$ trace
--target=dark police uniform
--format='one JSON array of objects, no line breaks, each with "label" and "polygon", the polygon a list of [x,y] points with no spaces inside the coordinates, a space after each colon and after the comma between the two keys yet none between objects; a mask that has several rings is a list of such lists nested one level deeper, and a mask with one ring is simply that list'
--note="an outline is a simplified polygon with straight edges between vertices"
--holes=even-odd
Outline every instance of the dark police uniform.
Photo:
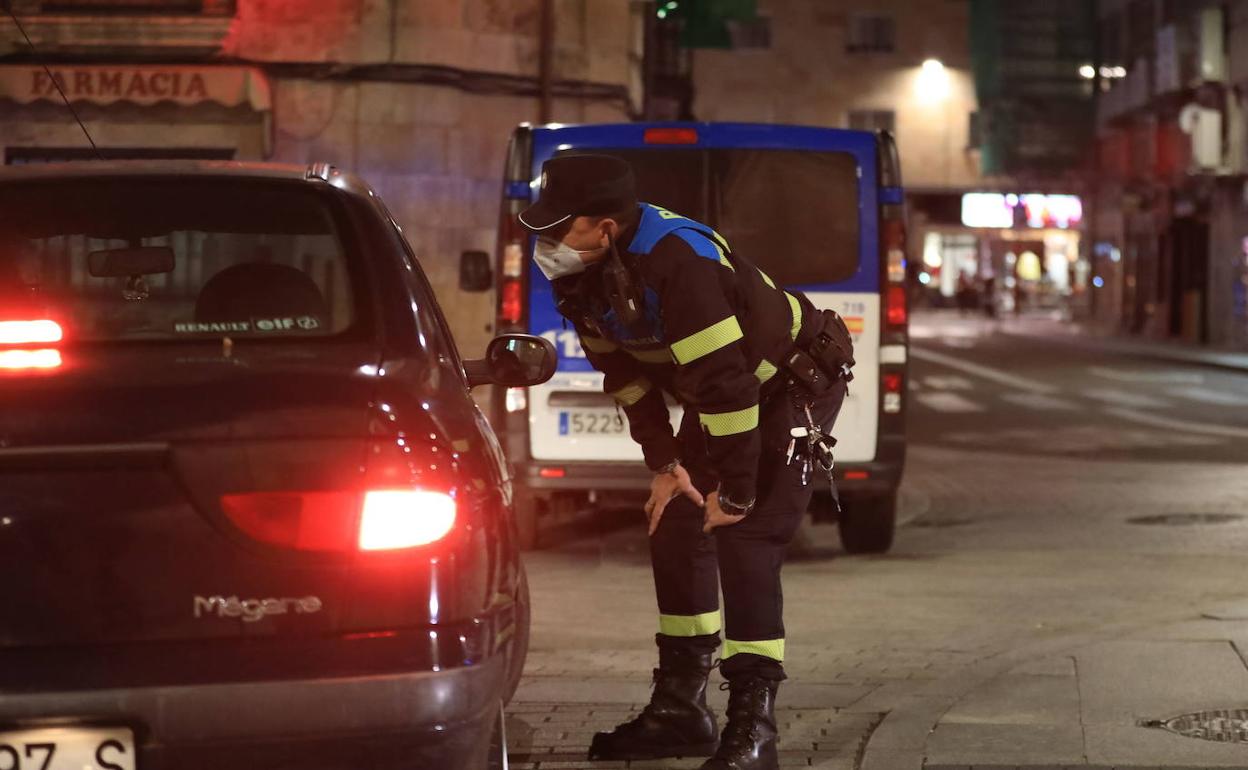
[{"label": "dark police uniform", "polygon": [[[650,543],[659,614],[660,669],[656,670],[656,700],[661,700],[664,670],[679,678],[683,668],[695,701],[703,697],[695,683],[720,641],[719,588],[723,587],[725,636],[721,668],[733,691],[721,755],[707,767],[775,767],[774,717],[771,712],[778,682],[783,679],[784,635],[780,573],[784,554],[811,500],[811,467],[800,455],[792,429],[807,426],[807,407],[817,427],[829,433],[847,390],[843,380],[836,380],[819,395],[796,390],[783,364],[792,348],[809,345],[828,320],[799,292],[782,289],[710,227],[653,205],[633,202],[639,209],[638,221],[619,233],[616,244],[621,260],[636,276],[642,301],[641,320],[625,324],[608,298],[603,261],[552,283],[560,311],[577,332],[589,362],[606,376],[604,387],[627,414],[632,438],[641,445],[647,465],[658,473],[679,460],[703,495],[718,490],[726,514],[747,513],[743,521],[703,533],[703,510],[683,494],[670,502]],[[599,156],[565,156],[547,162],[542,201],[522,216],[523,223],[540,234],[544,223],[576,216],[615,214],[628,209],[631,172],[623,162]],[[704,699],[699,712],[677,698],[649,707],[652,725],[629,724],[596,738],[591,757],[626,759],[674,755],[667,743],[684,744],[686,756],[707,750]],[[679,431],[674,435],[663,393],[672,395],[686,410]],[[672,710],[684,713],[668,720],[687,736],[666,741],[655,727]],[[762,719],[762,740],[747,739]],[[606,179],[606,194],[598,195],[595,182]]]}]

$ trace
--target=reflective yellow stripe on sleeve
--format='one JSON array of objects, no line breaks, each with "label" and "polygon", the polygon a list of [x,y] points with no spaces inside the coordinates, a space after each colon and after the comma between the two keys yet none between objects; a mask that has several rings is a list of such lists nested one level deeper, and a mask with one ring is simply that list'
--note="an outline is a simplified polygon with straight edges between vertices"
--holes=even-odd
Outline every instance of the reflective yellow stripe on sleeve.
[{"label": "reflective yellow stripe on sleeve", "polygon": [[775,640],[753,641],[740,642],[742,641],[725,640],[722,658],[726,659],[737,654],[750,653],[782,662],[784,658],[785,640],[780,638]]},{"label": "reflective yellow stripe on sleeve", "polygon": [[588,350],[595,353],[608,353],[613,352],[619,348],[616,344],[608,340],[602,338],[589,336],[581,336],[581,345]]},{"label": "reflective yellow stripe on sleeve", "polygon": [[637,403],[651,390],[652,386],[651,382],[647,379],[643,377],[633,381],[621,388],[609,394],[620,404],[624,406],[631,406]]},{"label": "reflective yellow stripe on sleeve", "polygon": [[721,613],[717,610],[713,612],[689,616],[660,614],[660,633],[668,636],[683,637],[699,636],[719,633],[721,629]]},{"label": "reflective yellow stripe on sleeve", "polygon": [[768,360],[763,359],[759,364],[754,373],[760,384],[766,383],[778,372],[777,367]]},{"label": "reflective yellow stripe on sleeve", "polygon": [[735,272],[735,268],[731,262],[727,257],[723,249],[718,243],[711,241],[718,255],[719,263],[727,267],[731,270]]},{"label": "reflective yellow stripe on sleeve", "polygon": [[738,320],[735,316],[730,316],[721,321],[672,344],[671,349],[676,361],[681,364],[687,364],[743,338],[743,333]]},{"label": "reflective yellow stripe on sleeve", "polygon": [[785,295],[788,300],[791,310],[792,319],[791,334],[791,339],[796,340],[799,334],[802,323],[802,309],[798,300],[792,295],[786,292]]},{"label": "reflective yellow stripe on sleeve", "polygon": [[734,412],[715,414],[700,414],[699,419],[710,435],[718,437],[738,434],[756,429],[759,421],[759,407],[755,405],[748,408]]}]

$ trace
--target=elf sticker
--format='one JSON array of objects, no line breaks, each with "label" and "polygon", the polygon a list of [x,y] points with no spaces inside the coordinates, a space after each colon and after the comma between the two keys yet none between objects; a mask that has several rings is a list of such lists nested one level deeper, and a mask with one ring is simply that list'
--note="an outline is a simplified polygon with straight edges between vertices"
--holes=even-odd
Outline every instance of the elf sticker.
[{"label": "elf sticker", "polygon": [[257,332],[271,332],[295,330],[306,331],[313,331],[320,327],[320,322],[315,316],[306,315],[297,317],[283,317],[251,319]]}]

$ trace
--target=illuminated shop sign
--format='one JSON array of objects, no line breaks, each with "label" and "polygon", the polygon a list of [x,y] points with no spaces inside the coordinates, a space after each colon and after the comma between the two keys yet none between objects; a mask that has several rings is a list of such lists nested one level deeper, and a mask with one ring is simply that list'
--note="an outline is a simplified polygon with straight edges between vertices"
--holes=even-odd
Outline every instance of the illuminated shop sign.
[{"label": "illuminated shop sign", "polygon": [[1048,228],[1067,229],[1079,225],[1082,220],[1082,203],[1078,195],[1036,194],[968,193],[962,197],[962,224],[968,227],[983,228],[1012,228],[1017,225],[1034,228]]}]

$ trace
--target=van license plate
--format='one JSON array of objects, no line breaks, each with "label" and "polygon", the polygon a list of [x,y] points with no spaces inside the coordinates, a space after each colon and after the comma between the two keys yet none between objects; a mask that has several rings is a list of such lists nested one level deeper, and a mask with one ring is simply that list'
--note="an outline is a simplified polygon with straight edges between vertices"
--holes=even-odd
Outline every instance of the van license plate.
[{"label": "van license plate", "polygon": [[613,435],[625,433],[626,429],[626,422],[612,409],[567,410],[558,412],[559,428],[559,435],[563,436],[574,435]]},{"label": "van license plate", "polygon": [[0,767],[25,770],[135,770],[136,765],[133,731],[123,728],[77,728],[67,727],[0,732]]}]

